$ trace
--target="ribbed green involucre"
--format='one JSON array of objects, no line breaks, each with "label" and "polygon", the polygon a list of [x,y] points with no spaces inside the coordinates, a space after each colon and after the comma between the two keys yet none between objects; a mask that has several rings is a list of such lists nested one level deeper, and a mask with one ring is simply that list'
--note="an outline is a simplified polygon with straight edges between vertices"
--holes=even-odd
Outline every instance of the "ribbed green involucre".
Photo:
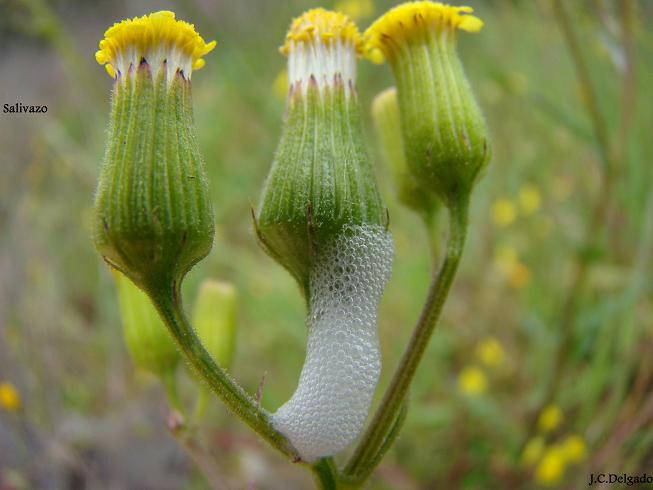
[{"label": "ribbed green involucre", "polygon": [[447,29],[424,29],[424,37],[417,41],[413,40],[404,43],[400,53],[393,53],[389,58],[396,80],[404,141],[408,165],[418,183],[428,191],[433,192],[449,207],[467,199],[479,175],[489,160],[488,131],[483,117],[464,72],[455,48],[455,31]]},{"label": "ribbed green involucre", "polygon": [[147,62],[116,80],[112,97],[112,108],[106,152],[96,195],[94,225],[94,238],[96,246],[107,262],[127,275],[137,284],[145,289],[161,281],[179,281],[192,266],[208,254],[212,245],[214,230],[214,222],[204,165],[198,149],[193,122],[190,81],[178,72],[171,81],[166,79],[165,70],[160,70],[154,78]]},{"label": "ribbed green involucre", "polygon": [[293,87],[289,96],[286,121],[280,144],[263,192],[257,218],[257,232],[266,251],[295,277],[305,292],[308,288],[309,269],[314,259],[317,244],[324,243],[338,234],[344,226],[355,224],[385,224],[385,209],[382,203],[364,144],[358,102],[353,87],[346,87],[341,78],[337,77],[335,84],[319,88],[312,80],[303,92],[299,83]]}]

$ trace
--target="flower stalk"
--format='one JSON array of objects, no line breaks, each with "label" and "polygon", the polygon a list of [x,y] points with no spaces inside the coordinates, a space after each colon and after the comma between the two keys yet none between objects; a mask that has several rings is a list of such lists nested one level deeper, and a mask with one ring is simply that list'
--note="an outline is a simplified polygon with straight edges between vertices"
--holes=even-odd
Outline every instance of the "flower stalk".
[{"label": "flower stalk", "polygon": [[217,364],[201,343],[194,329],[188,321],[181,305],[180,285],[171,283],[147,291],[151,299],[186,359],[193,368],[227,407],[271,445],[293,460],[300,460],[299,456],[290,442],[272,426],[270,414],[231,377],[221,368]]}]

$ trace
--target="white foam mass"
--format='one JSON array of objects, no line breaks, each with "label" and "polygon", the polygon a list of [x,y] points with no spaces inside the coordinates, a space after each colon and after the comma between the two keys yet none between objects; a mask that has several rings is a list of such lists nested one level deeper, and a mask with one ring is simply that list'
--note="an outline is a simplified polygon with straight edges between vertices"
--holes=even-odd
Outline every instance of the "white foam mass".
[{"label": "white foam mass", "polygon": [[287,437],[299,452],[303,460],[310,461],[337,453],[353,441],[361,430],[366,420],[381,368],[377,324],[378,307],[384,289],[390,276],[394,252],[391,236],[381,226],[357,225],[347,227],[330,243],[320,247],[315,265],[310,275],[310,302],[307,320],[308,332],[307,354],[297,388],[293,395],[272,417],[273,426]]}]

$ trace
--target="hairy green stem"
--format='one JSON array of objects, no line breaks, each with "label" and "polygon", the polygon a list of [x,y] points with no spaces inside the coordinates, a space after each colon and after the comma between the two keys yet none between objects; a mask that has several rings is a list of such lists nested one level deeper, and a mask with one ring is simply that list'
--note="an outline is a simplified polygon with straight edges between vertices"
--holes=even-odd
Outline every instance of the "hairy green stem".
[{"label": "hairy green stem", "polygon": [[416,371],[425,351],[443,307],[458,267],[463,249],[467,230],[468,204],[467,200],[459,206],[450,208],[450,230],[445,257],[438,274],[434,278],[425,304],[410,341],[393,376],[392,380],[368,428],[362,437],[354,453],[343,472],[346,478],[363,483],[369,476],[380,461],[379,454],[383,447],[387,448],[386,441],[393,430]]},{"label": "hairy green stem", "polygon": [[382,445],[368,467],[373,470],[377,466],[378,466],[389,449],[394,443],[403,427],[408,411],[408,398],[405,398],[402,404],[395,420],[391,427],[390,427]]},{"label": "hairy green stem", "polygon": [[222,369],[215,362],[202,345],[193,328],[188,321],[183,311],[179,287],[171,281],[162,281],[158,287],[149,287],[147,291],[167,327],[178,344],[187,361],[229,409],[274,447],[287,456],[295,460],[300,460],[299,456],[295,449],[287,439],[273,428],[269,414],[233,379]]}]

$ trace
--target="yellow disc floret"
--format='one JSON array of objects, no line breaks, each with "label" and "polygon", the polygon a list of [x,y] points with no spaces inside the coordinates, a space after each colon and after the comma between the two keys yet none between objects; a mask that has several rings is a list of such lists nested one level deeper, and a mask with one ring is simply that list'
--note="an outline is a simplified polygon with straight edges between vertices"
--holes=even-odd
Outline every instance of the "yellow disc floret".
[{"label": "yellow disc floret", "polygon": [[383,62],[383,56],[388,54],[389,45],[418,36],[426,29],[448,29],[452,31],[459,29],[471,32],[478,32],[483,26],[483,22],[477,17],[470,15],[473,11],[472,7],[462,6],[453,6],[437,2],[426,1],[406,2],[391,9],[373,23],[364,33],[366,57],[375,62]]},{"label": "yellow disc floret", "polygon": [[294,20],[289,28],[284,45],[280,48],[280,52],[285,55],[288,55],[293,44],[302,42],[307,43],[311,43],[318,40],[328,45],[337,40],[339,40],[345,44],[350,44],[355,47],[357,54],[361,55],[363,48],[363,40],[355,23],[343,13],[329,11],[322,8],[317,8],[308,11]]},{"label": "yellow disc floret", "polygon": [[186,75],[190,76],[190,71],[200,69],[205,63],[202,57],[215,48],[216,41],[206,42],[195,30],[194,25],[176,19],[174,13],[169,11],[160,11],[146,15],[125,20],[115,24],[106,31],[95,56],[98,63],[104,65],[110,76],[116,77],[118,71],[129,69],[129,63],[140,62],[142,57],[150,63],[149,57],[155,58],[159,61],[179,65],[175,67],[187,71]]},{"label": "yellow disc floret", "polygon": [[13,384],[6,382],[2,382],[0,385],[0,409],[3,409],[9,412],[15,412],[20,408],[21,404],[21,399],[19,394]]}]

